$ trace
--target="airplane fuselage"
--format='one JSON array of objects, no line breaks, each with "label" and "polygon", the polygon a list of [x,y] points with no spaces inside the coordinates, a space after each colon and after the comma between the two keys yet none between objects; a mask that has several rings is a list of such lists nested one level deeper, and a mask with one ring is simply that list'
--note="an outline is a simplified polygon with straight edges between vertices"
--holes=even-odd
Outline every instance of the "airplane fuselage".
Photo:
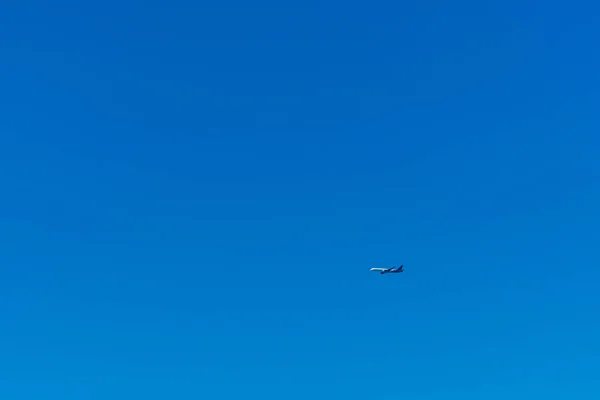
[{"label": "airplane fuselage", "polygon": [[379,274],[394,273],[399,273],[403,272],[403,266],[401,266],[397,268],[371,268],[370,271],[373,271],[381,273]]}]

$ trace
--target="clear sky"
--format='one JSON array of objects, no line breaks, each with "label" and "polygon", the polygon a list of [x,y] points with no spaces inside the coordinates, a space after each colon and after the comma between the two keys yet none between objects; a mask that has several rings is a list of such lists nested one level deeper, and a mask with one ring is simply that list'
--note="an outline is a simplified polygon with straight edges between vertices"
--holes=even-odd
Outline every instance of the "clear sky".
[{"label": "clear sky", "polygon": [[[587,399],[599,397],[598,364],[600,357],[600,254],[600,118],[599,7],[592,2],[474,1],[353,2],[279,1],[154,1],[52,2],[8,0],[0,5],[0,397],[13,400],[54,399],[349,399]],[[405,264],[405,274],[380,276],[368,269]]]}]

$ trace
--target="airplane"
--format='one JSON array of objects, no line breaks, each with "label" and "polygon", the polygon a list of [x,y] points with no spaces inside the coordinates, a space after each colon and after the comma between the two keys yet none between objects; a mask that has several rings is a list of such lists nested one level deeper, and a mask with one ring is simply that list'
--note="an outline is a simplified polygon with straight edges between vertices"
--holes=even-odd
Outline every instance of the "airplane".
[{"label": "airplane", "polygon": [[370,271],[373,271],[380,272],[380,274],[391,273],[399,273],[404,272],[403,267],[403,265],[402,265],[398,267],[386,268],[371,268]]}]

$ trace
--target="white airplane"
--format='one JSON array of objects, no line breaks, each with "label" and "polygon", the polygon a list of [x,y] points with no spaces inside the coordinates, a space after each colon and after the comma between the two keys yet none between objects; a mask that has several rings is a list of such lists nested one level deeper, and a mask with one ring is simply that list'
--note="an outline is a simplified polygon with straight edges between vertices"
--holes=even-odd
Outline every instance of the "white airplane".
[{"label": "white airplane", "polygon": [[386,268],[371,268],[370,271],[373,271],[380,272],[380,274],[391,273],[399,273],[404,272],[403,269],[403,265],[402,265],[398,267]]}]

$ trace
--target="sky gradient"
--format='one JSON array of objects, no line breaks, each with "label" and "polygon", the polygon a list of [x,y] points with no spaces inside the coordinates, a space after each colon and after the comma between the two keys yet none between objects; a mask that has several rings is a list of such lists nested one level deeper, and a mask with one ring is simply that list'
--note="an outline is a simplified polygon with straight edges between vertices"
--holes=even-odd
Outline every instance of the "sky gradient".
[{"label": "sky gradient", "polygon": [[[0,7],[0,397],[13,400],[148,399],[411,399],[588,399],[599,397],[600,323],[599,263],[600,223],[600,74],[598,7],[590,2],[467,1],[373,2],[259,2],[107,1],[96,3],[77,2],[6,1]],[[405,273],[381,276],[368,269],[405,264]]]}]

